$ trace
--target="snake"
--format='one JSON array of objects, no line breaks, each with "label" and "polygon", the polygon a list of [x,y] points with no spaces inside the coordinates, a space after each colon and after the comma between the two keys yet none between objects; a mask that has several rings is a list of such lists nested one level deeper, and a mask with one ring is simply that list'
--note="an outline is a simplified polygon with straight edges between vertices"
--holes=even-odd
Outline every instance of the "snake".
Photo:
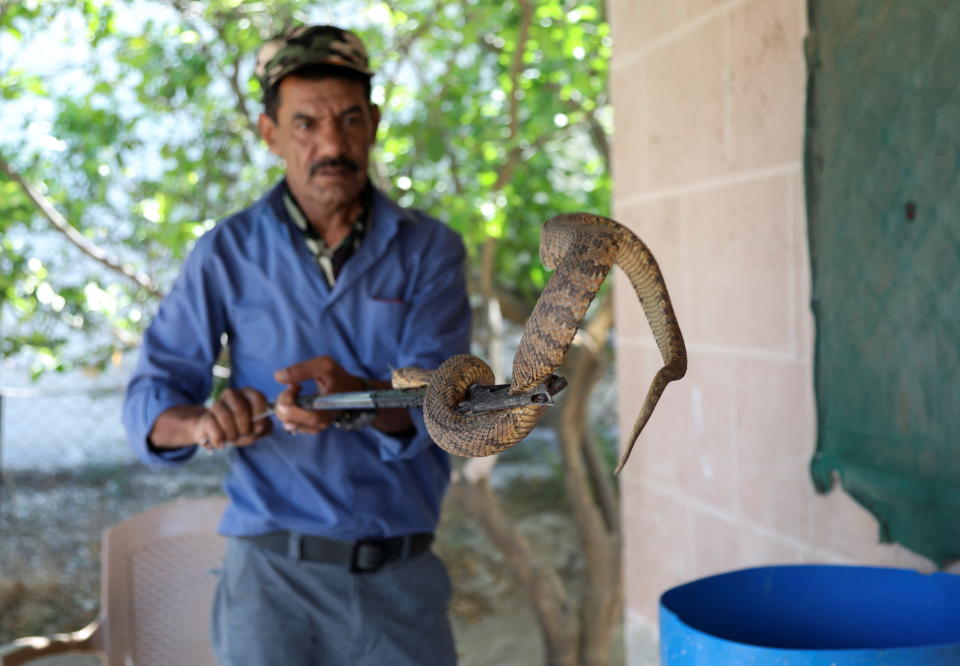
[{"label": "snake", "polygon": [[[509,394],[524,393],[547,381],[563,362],[582,320],[614,263],[622,268],[634,289],[650,326],[664,364],[654,376],[614,473],[621,472],[640,434],[650,418],[667,384],[685,376],[688,360],[681,330],[661,271],[651,251],[631,230],[610,218],[588,213],[565,213],[545,221],[541,229],[540,256],[543,266],[553,272],[525,325],[513,361]],[[532,404],[479,414],[460,414],[456,409],[472,386],[495,384],[494,373],[484,360],[467,353],[450,357],[434,370],[410,367],[396,369],[391,377],[394,388],[427,387],[422,408],[428,434],[445,451],[459,456],[478,457],[493,455],[515,446],[527,436],[541,419],[548,405]]]}]

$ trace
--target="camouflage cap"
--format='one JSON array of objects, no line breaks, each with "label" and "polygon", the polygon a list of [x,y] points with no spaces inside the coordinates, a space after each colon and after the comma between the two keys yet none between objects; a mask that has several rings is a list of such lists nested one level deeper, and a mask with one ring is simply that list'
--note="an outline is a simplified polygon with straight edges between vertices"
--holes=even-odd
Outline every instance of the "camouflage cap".
[{"label": "camouflage cap", "polygon": [[359,37],[353,33],[334,26],[325,25],[321,26],[300,26],[287,31],[264,44],[258,52],[255,73],[265,91],[292,72],[307,65],[323,64],[348,69],[370,77],[374,73],[370,70],[366,49]]}]

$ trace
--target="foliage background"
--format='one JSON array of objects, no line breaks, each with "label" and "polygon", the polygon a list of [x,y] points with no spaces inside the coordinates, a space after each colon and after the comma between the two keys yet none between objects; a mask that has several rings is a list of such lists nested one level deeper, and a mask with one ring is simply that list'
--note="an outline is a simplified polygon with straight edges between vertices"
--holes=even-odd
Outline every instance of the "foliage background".
[{"label": "foliage background", "polygon": [[540,223],[556,213],[577,210],[607,213],[610,188],[606,134],[611,121],[605,86],[610,39],[599,0],[409,0],[402,3],[344,0],[329,2],[216,0],[201,3],[182,0],[31,0],[3,3],[0,16],[0,244],[0,302],[3,357],[28,352],[35,372],[102,366],[136,349],[141,331],[194,240],[223,216],[253,201],[281,176],[280,168],[254,132],[260,92],[251,70],[257,45],[291,21],[336,23],[358,31],[368,44],[376,71],[374,97],[385,109],[374,165],[374,179],[403,203],[425,209],[462,231],[471,251],[474,281],[487,295],[496,289],[522,312],[535,298],[547,279],[536,255]]}]

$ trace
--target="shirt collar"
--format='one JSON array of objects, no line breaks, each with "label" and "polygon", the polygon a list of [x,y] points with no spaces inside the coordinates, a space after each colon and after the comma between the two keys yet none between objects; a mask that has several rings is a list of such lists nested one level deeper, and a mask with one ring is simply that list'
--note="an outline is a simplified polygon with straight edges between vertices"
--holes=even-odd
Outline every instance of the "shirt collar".
[{"label": "shirt collar", "polygon": [[284,181],[282,191],[282,200],[286,211],[296,226],[311,239],[315,239],[323,251],[332,252],[351,240],[358,245],[370,223],[370,211],[372,207],[373,189],[368,181],[361,194],[362,207],[351,228],[350,234],[334,247],[328,247],[319,234],[309,221],[306,215],[290,190],[289,185]]},{"label": "shirt collar", "polygon": [[354,222],[348,235],[335,246],[331,247],[326,244],[321,236],[310,222],[290,190],[285,180],[281,192],[283,207],[296,228],[300,230],[308,250],[317,262],[323,273],[329,286],[333,286],[343,265],[349,257],[359,249],[371,220],[371,212],[373,197],[373,188],[368,181],[361,194],[362,208]]}]

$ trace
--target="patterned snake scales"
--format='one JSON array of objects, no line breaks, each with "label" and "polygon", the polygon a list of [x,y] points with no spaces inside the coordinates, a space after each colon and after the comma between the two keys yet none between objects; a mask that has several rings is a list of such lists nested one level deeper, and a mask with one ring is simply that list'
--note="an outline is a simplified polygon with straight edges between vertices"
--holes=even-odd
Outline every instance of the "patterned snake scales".
[{"label": "patterned snake scales", "polygon": [[[542,225],[540,255],[544,266],[555,271],[537,302],[525,326],[514,360],[510,394],[527,391],[546,381],[560,366],[571,344],[579,324],[614,262],[622,268],[638,295],[665,365],[655,375],[615,472],[620,472],[667,384],[684,376],[687,364],[685,346],[660,269],[648,248],[637,236],[614,220],[584,213],[558,215]],[[537,404],[478,414],[461,415],[455,410],[473,384],[489,385],[495,383],[494,373],[483,360],[470,355],[457,355],[446,360],[438,369],[400,368],[393,373],[394,388],[428,385],[423,408],[427,430],[435,442],[449,453],[470,457],[490,456],[518,444],[537,424],[547,407]]]}]

